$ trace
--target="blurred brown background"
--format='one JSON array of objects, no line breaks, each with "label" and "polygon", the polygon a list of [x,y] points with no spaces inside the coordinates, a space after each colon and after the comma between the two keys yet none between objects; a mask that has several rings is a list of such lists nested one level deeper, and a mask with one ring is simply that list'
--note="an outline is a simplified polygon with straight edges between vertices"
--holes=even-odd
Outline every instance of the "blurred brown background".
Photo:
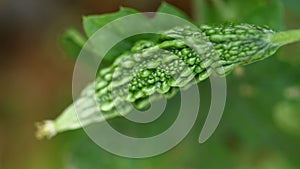
[{"label": "blurred brown background", "polygon": [[[57,154],[60,143],[62,138],[55,138],[49,145],[49,141],[37,141],[34,136],[34,123],[43,119],[54,118],[72,101],[71,96],[71,88],[72,72],[74,61],[63,52],[59,43],[59,39],[63,31],[71,26],[81,29],[81,17],[85,15],[103,13],[117,11],[120,6],[126,6],[134,8],[141,11],[155,11],[161,2],[160,0],[149,0],[145,1],[135,0],[88,0],[86,1],[75,0],[0,0],[0,54],[1,58],[0,67],[0,90],[1,94],[0,101],[0,169],[18,169],[23,168],[38,169],[55,168],[64,162],[61,154]],[[190,14],[190,1],[170,0],[169,2]]]}]

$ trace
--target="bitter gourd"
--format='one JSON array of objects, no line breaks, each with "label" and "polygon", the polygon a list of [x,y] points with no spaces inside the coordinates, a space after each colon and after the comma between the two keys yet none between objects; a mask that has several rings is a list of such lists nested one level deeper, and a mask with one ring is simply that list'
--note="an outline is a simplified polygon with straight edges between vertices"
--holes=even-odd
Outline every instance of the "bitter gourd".
[{"label": "bitter gourd", "polygon": [[[269,28],[246,24],[228,24],[212,26],[202,24],[198,29],[187,26],[183,27],[176,27],[170,30],[160,32],[160,38],[156,40],[142,40],[137,42],[131,49],[118,57],[111,66],[99,71],[94,84],[89,85],[82,93],[81,97],[68,108],[54,121],[46,121],[37,125],[39,129],[37,135],[39,138],[46,137],[51,137],[59,132],[79,128],[83,125],[86,125],[130,112],[132,108],[131,103],[138,109],[142,109],[148,106],[150,101],[164,96],[171,97],[178,92],[180,88],[187,88],[197,82],[200,82],[208,78],[215,69],[217,74],[227,74],[239,65],[246,65],[266,58],[274,54],[278,48],[285,44],[299,40],[300,36],[299,31],[290,31],[277,33]],[[79,123],[73,106],[76,105],[81,124]],[[101,118],[96,118],[97,110],[99,108],[101,112]],[[91,104],[91,99],[95,99],[99,107],[95,107],[96,105]],[[222,68],[223,72],[218,69]]]}]

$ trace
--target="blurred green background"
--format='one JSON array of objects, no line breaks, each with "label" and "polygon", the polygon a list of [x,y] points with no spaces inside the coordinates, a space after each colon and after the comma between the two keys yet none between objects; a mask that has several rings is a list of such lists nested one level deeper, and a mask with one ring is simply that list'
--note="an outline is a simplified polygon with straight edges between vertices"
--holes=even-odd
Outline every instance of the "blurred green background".
[{"label": "blurred green background", "polygon": [[[210,85],[208,80],[199,85],[201,96],[201,108],[197,123],[185,140],[172,150],[157,157],[136,160],[118,157],[101,149],[89,140],[82,130],[73,131],[61,134],[51,140],[37,141],[34,136],[34,123],[43,119],[54,119],[72,100],[71,92],[72,72],[75,61],[63,52],[59,40],[63,31],[70,27],[82,29],[81,22],[82,15],[98,14],[117,11],[121,5],[134,8],[140,11],[155,11],[160,4],[161,0],[88,0],[84,1],[76,0],[1,0],[0,5],[0,54],[1,58],[0,67],[0,88],[1,92],[0,103],[0,169],[88,169],[143,168],[147,169],[154,168],[216,169],[296,169],[300,167],[300,44],[294,44],[284,47],[274,56],[266,60],[238,69],[227,77],[228,93],[226,106],[222,121],[213,136],[204,144],[198,144],[198,137],[208,110],[210,102]],[[168,2],[184,11],[198,23],[221,23],[225,21],[246,22],[262,25],[268,25],[277,30],[293,29],[300,28],[300,1],[296,0],[193,0],[169,0]],[[176,117],[176,109],[171,104],[175,105],[179,98],[175,98],[170,101],[167,111],[169,115],[163,119],[171,121]],[[161,131],[160,123],[168,125],[162,120],[151,127],[144,127],[150,132]],[[117,126],[123,126],[128,124],[121,119],[115,119],[110,122]],[[127,125],[129,131],[143,132],[134,125]]]}]

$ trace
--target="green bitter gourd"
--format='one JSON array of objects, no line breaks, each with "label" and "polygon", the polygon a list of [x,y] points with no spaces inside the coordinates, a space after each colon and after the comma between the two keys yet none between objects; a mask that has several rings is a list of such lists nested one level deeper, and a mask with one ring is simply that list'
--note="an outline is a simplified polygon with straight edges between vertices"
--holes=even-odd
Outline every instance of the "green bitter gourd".
[{"label": "green bitter gourd", "polygon": [[[137,42],[130,50],[119,56],[111,66],[99,71],[94,83],[85,88],[82,93],[80,98],[64,111],[56,120],[52,121],[48,120],[38,124],[37,138],[49,137],[49,138],[62,131],[74,129],[130,112],[132,108],[130,104],[133,104],[137,109],[142,109],[148,106],[150,101],[164,96],[171,97],[178,92],[180,88],[187,88],[194,83],[202,81],[208,78],[214,70],[219,74],[228,73],[238,66],[252,63],[268,57],[272,55],[283,45],[296,41],[300,39],[300,32],[296,30],[278,33],[266,27],[261,27],[248,24],[225,24],[216,26],[203,25],[196,29],[189,27],[178,27],[162,32],[158,40],[142,40]],[[78,120],[73,106],[76,105],[80,123]],[[91,104],[91,99],[95,99],[98,105]],[[99,119],[97,110],[98,108],[102,112]],[[217,70],[221,67],[224,72]]]}]

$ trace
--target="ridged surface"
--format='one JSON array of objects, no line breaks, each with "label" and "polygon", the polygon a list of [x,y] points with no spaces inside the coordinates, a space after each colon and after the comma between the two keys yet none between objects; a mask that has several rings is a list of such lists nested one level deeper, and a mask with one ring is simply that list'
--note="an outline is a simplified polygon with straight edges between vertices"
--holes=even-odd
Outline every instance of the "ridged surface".
[{"label": "ridged surface", "polygon": [[161,33],[161,38],[157,41],[144,41],[137,42],[130,52],[127,52],[117,58],[113,64],[109,67],[99,71],[95,85],[96,97],[102,113],[128,113],[131,109],[130,103],[141,109],[147,107],[149,103],[149,98],[160,97],[162,94],[168,97],[171,97],[178,92],[181,87],[188,88],[191,84],[205,80],[209,77],[214,69],[223,66],[225,73],[229,72],[237,66],[243,64],[247,64],[264,58],[272,54],[276,51],[277,47],[269,42],[268,35],[273,33],[273,31],[265,28],[244,24],[237,25],[229,24],[221,26],[211,26],[203,25],[198,29],[187,27],[178,27]]}]

